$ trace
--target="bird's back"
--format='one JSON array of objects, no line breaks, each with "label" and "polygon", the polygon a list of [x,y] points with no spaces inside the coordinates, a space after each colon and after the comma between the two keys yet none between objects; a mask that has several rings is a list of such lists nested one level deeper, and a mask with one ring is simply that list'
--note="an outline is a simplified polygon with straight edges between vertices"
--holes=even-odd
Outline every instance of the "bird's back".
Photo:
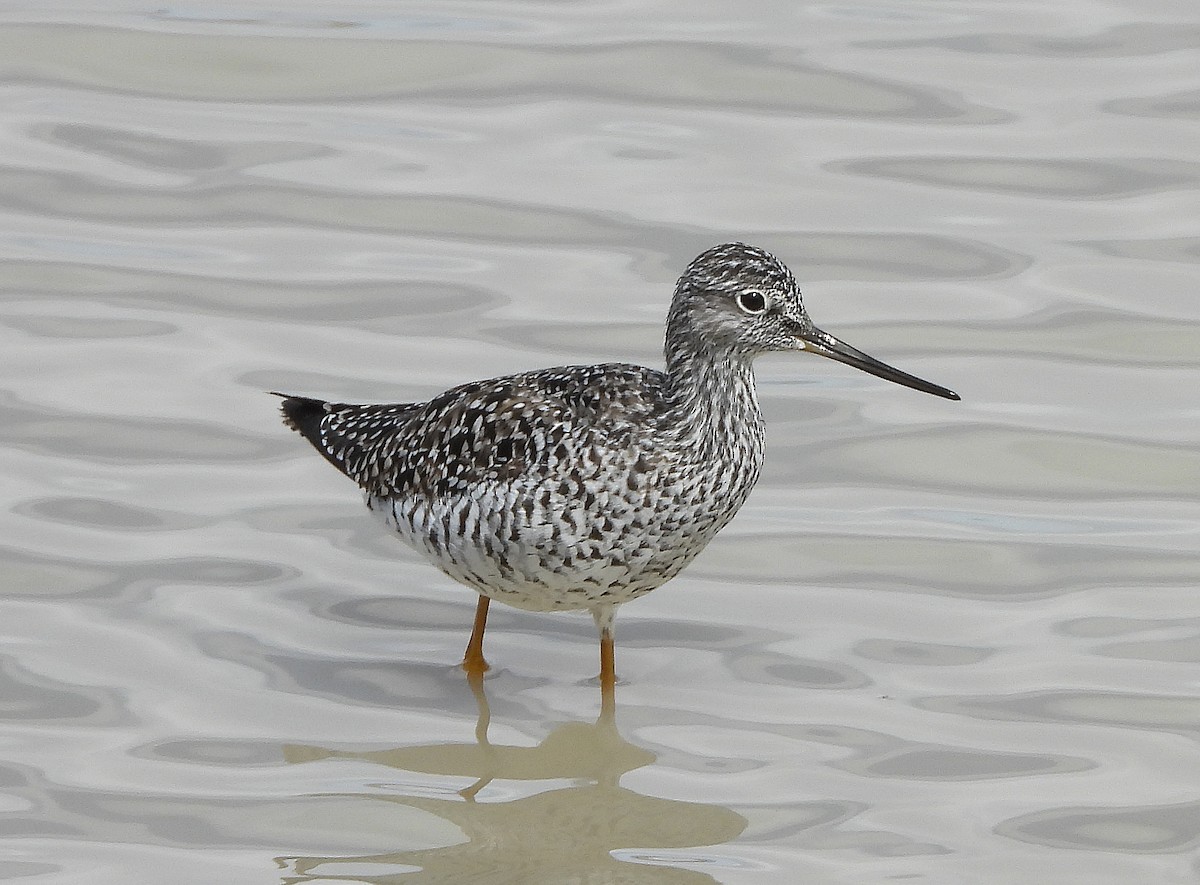
[{"label": "bird's back", "polygon": [[281,407],[286,424],[304,436],[330,462],[372,496],[419,496],[435,498],[455,495],[484,482],[515,481],[527,473],[566,468],[572,452],[584,445],[602,448],[629,444],[631,437],[648,432],[666,410],[663,373],[626,363],[547,369],[463,384],[422,403],[354,404],[328,402],[305,397],[285,396]]}]

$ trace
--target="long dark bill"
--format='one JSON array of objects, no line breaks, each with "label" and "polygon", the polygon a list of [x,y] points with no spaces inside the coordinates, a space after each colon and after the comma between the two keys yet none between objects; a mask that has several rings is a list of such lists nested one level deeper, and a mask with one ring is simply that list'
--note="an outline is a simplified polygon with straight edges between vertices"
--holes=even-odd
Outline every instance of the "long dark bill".
[{"label": "long dark bill", "polygon": [[814,326],[799,334],[805,350],[849,365],[886,380],[912,388],[916,390],[953,400],[960,400],[959,395],[953,391],[904,372],[886,364],[862,352]]}]

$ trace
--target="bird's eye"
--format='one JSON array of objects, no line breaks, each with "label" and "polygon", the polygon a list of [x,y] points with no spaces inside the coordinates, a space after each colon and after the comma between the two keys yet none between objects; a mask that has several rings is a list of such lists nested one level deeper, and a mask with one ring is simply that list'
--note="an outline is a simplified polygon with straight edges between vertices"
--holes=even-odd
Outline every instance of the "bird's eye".
[{"label": "bird's eye", "polygon": [[760,314],[766,309],[766,300],[762,293],[752,290],[741,292],[737,295],[737,303],[741,310],[748,314]]}]

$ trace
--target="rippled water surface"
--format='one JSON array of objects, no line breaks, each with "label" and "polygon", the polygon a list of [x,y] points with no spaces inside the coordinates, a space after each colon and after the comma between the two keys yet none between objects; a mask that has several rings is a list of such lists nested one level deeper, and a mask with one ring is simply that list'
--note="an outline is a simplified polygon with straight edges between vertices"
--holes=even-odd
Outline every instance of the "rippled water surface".
[{"label": "rippled water surface", "polygon": [[[547,882],[744,883],[1184,883],[1200,875],[1200,605],[1200,313],[1198,12],[1187,2],[653,3],[219,3],[139,8],[51,2],[0,7],[0,496],[0,878],[47,883]],[[795,269],[816,322],[867,351],[960,392],[961,404],[934,399],[807,356],[764,358],[757,373],[769,426],[767,472],[741,515],[683,576],[619,613],[617,722],[597,724],[596,645],[590,618],[493,609],[485,695],[475,696],[457,667],[475,598],[416,558],[367,516],[353,487],[280,424],[269,388],[361,401],[418,400],[461,381],[544,365],[618,359],[658,365],[662,320],[675,276],[700,249],[733,238],[768,246]]]}]

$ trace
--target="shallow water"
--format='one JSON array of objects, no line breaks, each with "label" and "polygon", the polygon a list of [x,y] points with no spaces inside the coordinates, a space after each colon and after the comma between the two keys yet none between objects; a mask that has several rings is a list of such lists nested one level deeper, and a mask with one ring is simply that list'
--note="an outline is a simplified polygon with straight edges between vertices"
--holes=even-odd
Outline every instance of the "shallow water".
[{"label": "shallow water", "polygon": [[[1198,752],[1200,406],[1195,55],[1200,16],[1182,2],[756,4],[751,13],[676,0],[638,6],[525,4],[215,4],[135,10],[50,2],[0,8],[4,127],[0,127],[0,415],[0,878],[52,883],[372,882],[1192,882],[1200,869]],[[538,366],[609,359],[658,363],[662,318],[675,276],[697,251],[729,238],[765,245],[794,267],[816,322],[866,351],[963,394],[950,404],[820,360],[773,357],[758,365],[769,433],[766,475],[739,517],[683,576],[619,613],[617,726],[599,725],[591,619],[493,609],[484,697],[457,670],[475,599],[389,538],[365,513],[353,488],[280,425],[268,388],[362,401],[424,398],[455,382]]]}]

